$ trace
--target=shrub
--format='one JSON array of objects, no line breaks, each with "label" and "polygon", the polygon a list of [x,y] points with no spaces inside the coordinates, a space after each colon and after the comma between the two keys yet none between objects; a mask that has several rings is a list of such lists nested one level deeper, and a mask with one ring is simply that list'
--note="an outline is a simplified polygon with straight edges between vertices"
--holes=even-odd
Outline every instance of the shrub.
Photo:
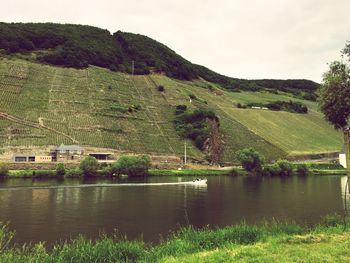
[{"label": "shrub", "polygon": [[178,115],[183,113],[187,110],[187,106],[185,105],[177,105],[175,110],[175,114]]},{"label": "shrub", "polygon": [[284,160],[279,160],[277,163],[278,166],[280,170],[279,173],[280,176],[289,176],[293,175],[293,168],[292,163],[288,162],[290,161]]},{"label": "shrub", "polygon": [[326,216],[322,218],[322,225],[326,226],[327,227],[334,227],[338,225],[344,224],[344,218],[340,215],[335,213],[335,214],[326,215]]},{"label": "shrub", "polygon": [[263,176],[278,176],[280,172],[280,167],[276,164],[272,164],[274,165],[264,166],[264,167],[262,172]]},{"label": "shrub", "polygon": [[95,158],[91,156],[87,156],[80,164],[80,168],[84,175],[88,177],[90,176],[94,176],[96,173],[98,169],[98,162]]},{"label": "shrub", "polygon": [[139,104],[135,105],[133,105],[133,109],[136,111],[138,111],[142,109],[141,105]]},{"label": "shrub", "polygon": [[202,109],[198,109],[191,112],[183,111],[186,106],[184,105],[178,105],[175,112],[174,127],[177,132],[181,137],[191,139],[195,144],[198,149],[203,150],[205,145],[205,143],[210,136],[210,132],[211,128],[208,119],[214,121],[219,125],[219,120],[213,111],[210,111]]},{"label": "shrub", "polygon": [[56,166],[56,175],[59,176],[64,176],[66,171],[65,170],[64,164],[62,163],[58,163]]},{"label": "shrub", "polygon": [[162,92],[166,91],[165,90],[164,86],[160,85],[157,87],[158,91]]},{"label": "shrub", "polygon": [[101,177],[107,177],[111,176],[111,170],[110,166],[103,166],[101,170],[97,171],[97,175]]},{"label": "shrub", "polygon": [[296,170],[297,175],[302,176],[307,176],[310,172],[308,166],[305,164],[298,164]]},{"label": "shrub", "polygon": [[6,163],[0,162],[0,177],[3,177],[8,176],[9,171],[8,167]]},{"label": "shrub", "polygon": [[261,155],[256,151],[252,148],[245,148],[247,149],[243,149],[238,152],[238,158],[240,161],[244,169],[250,172],[260,173],[262,170],[263,159],[264,159],[262,155]]},{"label": "shrub", "polygon": [[197,99],[196,94],[195,96],[192,92],[190,95],[189,93],[189,98],[193,100],[196,100]]},{"label": "shrub", "polygon": [[239,171],[235,168],[233,168],[229,170],[228,175],[231,176],[236,176],[240,175]]},{"label": "shrub", "polygon": [[32,173],[32,177],[35,178],[42,178],[55,177],[56,175],[56,171],[54,170],[34,170]]},{"label": "shrub", "polygon": [[120,175],[121,174],[126,174],[130,176],[144,176],[148,174],[148,169],[150,168],[151,162],[150,157],[146,155],[141,155],[143,156],[124,156],[120,157],[117,161],[112,164],[111,169],[111,173]]},{"label": "shrub", "polygon": [[79,169],[68,169],[70,170],[66,170],[65,177],[68,178],[74,178],[81,177],[83,174],[81,170]]}]

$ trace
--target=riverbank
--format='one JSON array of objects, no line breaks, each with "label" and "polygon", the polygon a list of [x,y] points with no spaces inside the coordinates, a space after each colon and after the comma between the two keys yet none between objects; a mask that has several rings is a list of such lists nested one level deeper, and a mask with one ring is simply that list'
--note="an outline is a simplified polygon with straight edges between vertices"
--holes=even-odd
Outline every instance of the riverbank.
[{"label": "riverbank", "polygon": [[[241,167],[216,167],[200,165],[201,166],[191,165],[189,166],[183,167],[176,169],[164,169],[154,168],[148,170],[148,176],[208,176],[225,175],[234,176],[241,175],[245,176],[252,175]],[[10,169],[5,177],[10,178],[65,178],[78,178],[84,176],[83,172],[78,167],[70,165],[66,166],[64,163],[64,174],[58,174],[55,166],[48,169],[41,169],[36,166],[31,169]],[[299,163],[289,163],[290,167],[290,171],[286,174],[292,175],[300,175],[304,176],[309,175],[346,175],[347,171],[338,164],[328,163],[303,163],[303,170],[298,172]],[[95,174],[95,177],[112,177],[116,175],[111,173],[109,164],[101,163],[99,168]],[[279,174],[279,172],[271,173],[266,174],[263,170],[260,174],[253,174],[256,176],[284,176]],[[268,164],[263,169],[273,167],[273,165]],[[280,173],[285,174],[287,173]]]},{"label": "riverbank", "polygon": [[196,230],[192,228],[185,228],[171,235],[156,245],[146,244],[141,240],[131,241],[115,235],[111,237],[104,236],[94,241],[81,237],[62,244],[58,244],[51,250],[46,249],[44,243],[24,246],[16,246],[10,245],[14,234],[8,230],[6,226],[0,226],[0,262],[140,262],[267,262],[348,262],[350,258],[350,230],[344,227],[341,216],[330,216],[319,226],[309,228],[291,223],[267,222],[256,225],[248,225],[244,223],[214,230],[208,229]]}]

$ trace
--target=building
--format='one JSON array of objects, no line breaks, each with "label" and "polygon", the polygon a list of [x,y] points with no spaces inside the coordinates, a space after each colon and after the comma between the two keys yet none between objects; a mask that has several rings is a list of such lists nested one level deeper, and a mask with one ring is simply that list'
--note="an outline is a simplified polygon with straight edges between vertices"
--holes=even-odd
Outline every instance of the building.
[{"label": "building", "polygon": [[347,168],[346,159],[346,149],[345,144],[344,144],[341,151],[340,150],[339,157],[339,161],[340,165],[341,165],[345,168]]},{"label": "building", "polygon": [[17,154],[13,156],[12,161],[15,162],[34,162],[39,163],[52,162],[52,156],[37,156],[34,154]]},{"label": "building", "polygon": [[17,154],[13,156],[13,162],[35,162],[35,155],[33,154]]},{"label": "building", "polygon": [[97,159],[97,160],[108,161],[106,160],[110,160],[113,158],[111,158],[113,154],[114,153],[89,153],[89,156],[91,156]]},{"label": "building", "polygon": [[84,152],[82,147],[78,145],[67,145],[61,144],[61,145],[52,151],[51,154],[54,161],[58,161],[77,160],[81,160],[83,157]]}]

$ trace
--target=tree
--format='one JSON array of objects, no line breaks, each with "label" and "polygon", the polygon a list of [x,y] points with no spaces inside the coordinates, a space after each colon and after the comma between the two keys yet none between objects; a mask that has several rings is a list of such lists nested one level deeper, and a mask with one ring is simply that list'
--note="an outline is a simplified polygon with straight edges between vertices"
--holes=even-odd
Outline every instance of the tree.
[{"label": "tree", "polygon": [[345,128],[347,125],[350,114],[350,70],[348,65],[343,62],[335,61],[330,64],[329,70],[323,75],[323,83],[320,90],[320,96],[319,103],[321,110],[325,115],[327,121],[331,123],[336,129]]},{"label": "tree", "polygon": [[0,162],[0,177],[4,177],[8,175],[8,171],[9,171],[7,164],[5,163]]},{"label": "tree", "polygon": [[65,172],[65,167],[63,163],[58,163],[56,166],[56,175],[59,176],[64,176],[66,171]]},{"label": "tree", "polygon": [[111,173],[120,175],[121,174],[126,174],[130,176],[144,176],[148,174],[148,169],[150,168],[151,162],[150,157],[146,155],[141,155],[143,156],[124,156],[120,157],[117,161],[112,164],[111,169]]},{"label": "tree", "polygon": [[291,163],[289,161],[285,160],[280,160],[276,162],[279,169],[279,175],[282,176],[291,176],[293,173],[293,167]]},{"label": "tree", "polygon": [[96,173],[98,169],[98,162],[95,157],[87,156],[80,164],[80,168],[85,176],[89,177],[90,176],[94,176]]},{"label": "tree", "polygon": [[238,158],[240,161],[244,169],[250,172],[260,173],[262,170],[263,158],[264,160],[263,156],[252,148],[247,148],[240,150],[238,153]]},{"label": "tree", "polygon": [[350,133],[348,125],[350,114],[350,70],[349,66],[350,58],[350,41],[343,50],[343,54],[348,57],[348,62],[336,61],[330,63],[328,71],[323,74],[323,82],[320,91],[319,105],[321,110],[324,114],[327,121],[331,123],[336,129],[343,129],[344,135],[344,142],[346,147],[347,165],[349,172],[350,170]]}]

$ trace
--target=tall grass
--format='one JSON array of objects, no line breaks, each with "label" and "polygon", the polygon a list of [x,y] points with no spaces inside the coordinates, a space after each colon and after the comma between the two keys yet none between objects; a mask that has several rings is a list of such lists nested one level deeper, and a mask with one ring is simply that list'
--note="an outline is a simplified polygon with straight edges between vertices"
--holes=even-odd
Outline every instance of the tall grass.
[{"label": "tall grass", "polygon": [[290,240],[302,235],[310,236],[316,233],[338,234],[343,232],[343,219],[339,216],[332,215],[325,218],[324,222],[320,225],[313,228],[309,228],[298,225],[294,223],[280,222],[275,220],[263,222],[258,225],[249,225],[243,222],[239,224],[218,229],[211,229],[207,227],[202,229],[195,229],[191,227],[184,228],[171,234],[167,238],[163,238],[157,245],[146,244],[141,240],[130,241],[123,237],[114,236],[110,237],[104,235],[96,240],[91,240],[82,236],[62,244],[56,244],[52,249],[48,250],[42,242],[34,245],[27,245],[20,247],[12,244],[14,233],[10,231],[7,225],[0,225],[0,262],[79,262],[157,262],[165,258],[177,258],[205,251],[216,251],[233,245],[240,246],[251,246],[257,243],[263,242],[268,243],[271,238],[277,238],[281,240]]}]

